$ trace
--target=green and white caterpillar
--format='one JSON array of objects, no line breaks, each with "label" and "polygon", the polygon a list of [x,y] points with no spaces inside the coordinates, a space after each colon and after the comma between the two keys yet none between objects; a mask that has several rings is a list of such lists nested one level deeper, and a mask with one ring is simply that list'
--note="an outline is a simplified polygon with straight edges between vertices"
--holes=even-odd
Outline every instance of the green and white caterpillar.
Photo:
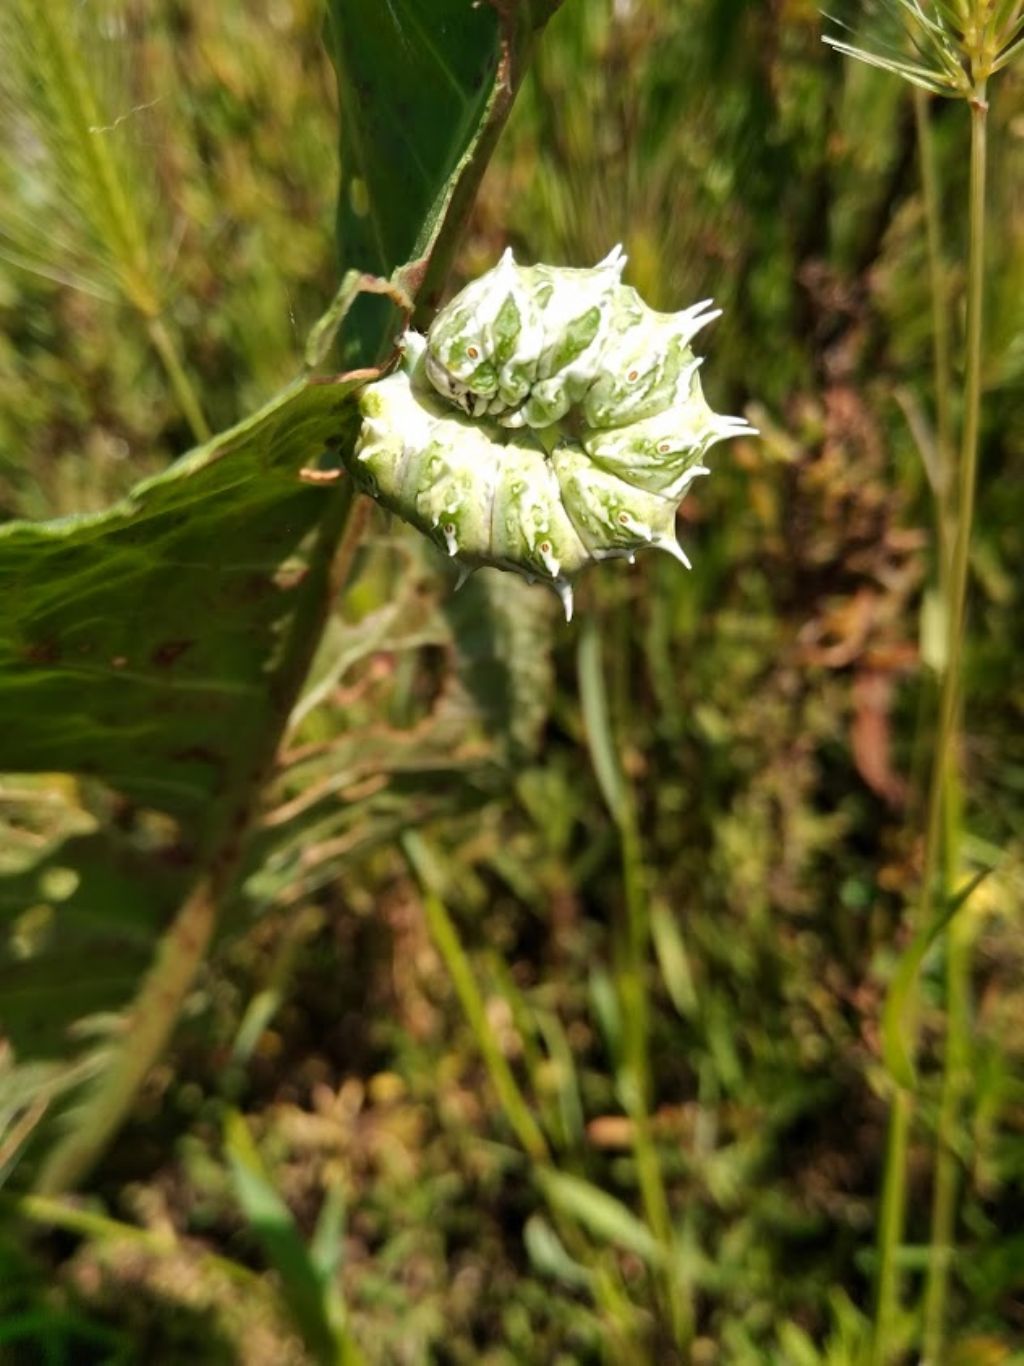
[{"label": "green and white caterpillar", "polygon": [[372,496],[423,532],[460,562],[464,577],[479,565],[490,564],[550,583],[572,616],[572,576],[590,560],[626,557],[649,545],[664,549],[689,566],[673,530],[679,502],[693,478],[708,472],[702,461],[709,448],[723,438],[753,431],[742,419],[716,416],[704,401],[689,340],[716,313],[704,302],[677,314],[656,313],[619,280],[625,259],[618,247],[592,270],[517,265],[508,250],[495,268],[469,285],[438,314],[426,338],[410,331],[402,338],[402,364],[392,374],[362,391],[363,426],[351,462],[352,473]]}]

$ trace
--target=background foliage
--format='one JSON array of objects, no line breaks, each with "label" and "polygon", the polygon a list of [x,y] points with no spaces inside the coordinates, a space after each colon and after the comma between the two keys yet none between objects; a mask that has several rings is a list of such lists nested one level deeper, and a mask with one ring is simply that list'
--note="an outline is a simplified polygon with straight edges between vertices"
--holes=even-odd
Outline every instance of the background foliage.
[{"label": "background foliage", "polygon": [[[26,1236],[25,1205],[0,1235],[0,1342],[13,1360],[296,1361],[361,1350],[369,1362],[671,1360],[670,1325],[695,1362],[857,1362],[863,1349],[890,1081],[881,1062],[880,1015],[915,881],[930,719],[928,570],[933,529],[922,458],[931,413],[928,276],[911,104],[900,84],[828,52],[814,6],[568,0],[545,34],[476,203],[453,283],[484,270],[508,242],[524,257],[589,264],[622,239],[640,292],[666,309],[712,294],[726,312],[706,341],[705,387],[716,409],[748,413],[764,436],[728,447],[682,512],[692,574],[659,557],[590,571],[580,584],[578,622],[565,629],[541,590],[485,573],[454,598],[450,573],[412,533],[363,508],[355,564],[285,736],[220,932],[169,1053],[91,1186],[85,1225]],[[96,65],[117,101],[103,123],[124,167],[153,296],[215,431],[249,415],[297,373],[307,332],[333,295],[336,111],[318,3],[202,6],[182,0],[145,19],[134,5],[105,4]],[[975,1008],[969,1098],[956,1139],[964,1180],[950,1362],[1008,1362],[1024,1339],[1020,1050],[1024,794],[1019,563],[1024,522],[1024,219],[1020,80],[1010,72],[993,103],[992,231],[984,444],[966,687],[967,855],[997,869],[970,902]],[[22,118],[7,121],[0,179],[0,506],[8,517],[100,511],[192,443],[146,312],[111,277],[69,164],[50,168]],[[95,778],[25,775],[34,738],[12,715],[0,744],[4,1026],[9,1030],[0,1158],[16,1196],[64,1091],[97,1066],[117,1022],[94,1012],[76,1027],[74,1052],[47,1000],[81,1015],[122,1003],[180,891],[179,835],[141,792]],[[905,1263],[914,1285],[926,1242],[943,1011],[939,954],[923,971],[924,1048]],[[934,106],[950,259],[958,259],[966,129],[959,106]],[[668,1305],[643,1156],[653,1148],[678,1242],[680,1302]],[[134,642],[165,622],[142,581],[107,628]],[[61,850],[68,838],[106,874],[87,904]],[[650,1114],[639,1104],[635,1018],[649,1029]],[[254,486],[254,520],[281,516],[276,485]],[[238,614],[229,596],[205,608],[213,641]],[[637,912],[653,931],[649,962],[631,951]],[[149,872],[144,906],[125,890],[142,859]],[[482,1042],[503,1060],[513,1092],[499,1091]],[[64,924],[78,923],[99,947],[85,959]]]}]

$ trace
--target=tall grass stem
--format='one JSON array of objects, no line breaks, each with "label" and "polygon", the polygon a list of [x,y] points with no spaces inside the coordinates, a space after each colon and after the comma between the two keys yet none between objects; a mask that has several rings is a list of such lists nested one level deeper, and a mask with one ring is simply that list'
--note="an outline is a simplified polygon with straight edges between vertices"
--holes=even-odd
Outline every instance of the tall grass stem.
[{"label": "tall grass stem", "polygon": [[210,439],[212,432],[172,337],[163,319],[157,315],[146,319],[146,329],[151,342],[162,363],[180,409],[197,441],[202,444]]},{"label": "tall grass stem", "polygon": [[943,584],[949,565],[951,480],[954,464],[952,415],[951,408],[952,377],[948,278],[943,244],[941,195],[934,134],[930,114],[930,94],[916,87],[913,91],[915,125],[925,221],[932,331],[933,386],[936,424],[937,474],[935,493],[937,515],[939,576]]},{"label": "tall grass stem", "polygon": [[[953,813],[958,809],[955,744],[961,692],[967,580],[977,478],[981,396],[987,122],[986,83],[978,81],[968,102],[971,119],[964,398],[961,443],[955,490],[953,545],[946,575],[946,645],[938,708],[937,731],[929,789],[918,924],[923,927],[932,921],[935,882],[944,867],[949,871],[956,834],[952,827]],[[926,1300],[928,1351],[927,1362],[937,1362],[942,1350],[946,1294],[955,1209],[955,1170],[944,1165],[952,1160],[951,1137],[959,1102],[967,1024],[966,944],[955,920],[947,942],[949,1013],[943,1105],[945,1128],[940,1129],[934,1216]],[[904,1238],[906,1207],[906,1176],[913,1102],[911,1093],[901,1088],[893,1097],[883,1185],[872,1366],[883,1366],[892,1359],[895,1321],[901,1301],[899,1250]],[[916,1002],[911,1002],[906,1014],[907,1052],[914,1054],[918,1025]]]},{"label": "tall grass stem", "polygon": [[[940,745],[935,759],[941,790],[935,802],[939,809],[935,819],[944,826],[942,870],[948,887],[956,875],[960,821],[960,784],[956,754],[951,746],[958,729],[970,542],[976,493],[982,387],[986,209],[987,113],[986,87],[982,81],[971,101],[971,142],[966,332],[965,404],[953,552],[949,578],[949,649],[940,702]],[[950,1270],[954,1250],[958,1179],[955,1137],[968,1078],[970,1054],[970,926],[961,916],[950,923],[946,944],[946,1035],[939,1115],[929,1258],[924,1301],[923,1362],[935,1366],[943,1359]]]}]

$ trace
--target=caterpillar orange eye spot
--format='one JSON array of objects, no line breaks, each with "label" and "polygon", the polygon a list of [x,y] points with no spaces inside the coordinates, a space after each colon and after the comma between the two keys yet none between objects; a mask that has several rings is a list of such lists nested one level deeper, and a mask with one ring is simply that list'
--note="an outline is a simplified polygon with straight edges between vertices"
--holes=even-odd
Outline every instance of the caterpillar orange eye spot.
[{"label": "caterpillar orange eye spot", "polygon": [[543,554],[549,554],[551,550],[550,542],[542,542],[539,548]]},{"label": "caterpillar orange eye spot", "polygon": [[668,453],[670,449],[670,443],[666,442],[661,442],[658,448],[660,453]]},{"label": "caterpillar orange eye spot", "polygon": [[629,382],[635,382],[639,376],[639,372],[634,369],[628,373],[627,378]]},{"label": "caterpillar orange eye spot", "polygon": [[629,516],[627,512],[623,511],[618,514],[618,520],[620,524],[625,525],[629,522]]},{"label": "caterpillar orange eye spot", "polygon": [[467,347],[467,354],[470,359],[475,360],[479,358],[479,349],[473,346]]}]

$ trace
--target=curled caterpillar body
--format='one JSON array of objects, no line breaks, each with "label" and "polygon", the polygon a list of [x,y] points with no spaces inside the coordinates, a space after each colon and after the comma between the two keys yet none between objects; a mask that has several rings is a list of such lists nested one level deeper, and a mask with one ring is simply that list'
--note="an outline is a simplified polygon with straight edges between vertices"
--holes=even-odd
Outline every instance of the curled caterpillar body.
[{"label": "curled caterpillar body", "polygon": [[694,478],[707,472],[702,459],[716,441],[753,430],[742,419],[715,415],[703,398],[690,339],[715,314],[705,302],[676,314],[655,313],[620,279],[625,260],[618,247],[592,270],[517,265],[508,251],[495,268],[468,286],[439,313],[426,339],[411,331],[402,340],[402,365],[360,395],[363,426],[348,467],[372,496],[424,533],[468,571],[486,563],[552,585],[571,617],[571,579],[588,561],[627,557],[648,546],[665,550],[689,565],[673,531],[679,501]]},{"label": "curled caterpillar body", "polygon": [[405,336],[403,365],[384,380],[367,388],[360,399],[364,422],[351,465],[353,475],[372,496],[406,520],[467,567],[488,564],[548,580],[567,604],[572,602],[567,580],[590,558],[564,505],[555,471],[543,447],[531,433],[513,434],[489,422],[471,420],[450,408],[439,412],[439,401],[425,380],[424,339],[410,332]]}]

